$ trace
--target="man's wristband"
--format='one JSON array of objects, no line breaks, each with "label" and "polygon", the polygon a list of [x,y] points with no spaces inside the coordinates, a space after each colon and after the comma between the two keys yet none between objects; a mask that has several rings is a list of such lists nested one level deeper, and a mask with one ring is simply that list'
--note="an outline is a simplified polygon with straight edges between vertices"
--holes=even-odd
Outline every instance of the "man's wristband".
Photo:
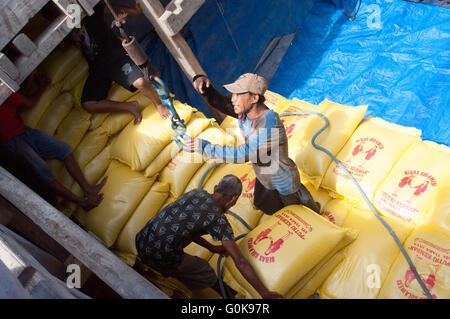
[{"label": "man's wristband", "polygon": [[200,77],[205,77],[207,76],[202,74],[198,74],[194,76],[192,80],[192,82],[196,82],[194,81]]}]

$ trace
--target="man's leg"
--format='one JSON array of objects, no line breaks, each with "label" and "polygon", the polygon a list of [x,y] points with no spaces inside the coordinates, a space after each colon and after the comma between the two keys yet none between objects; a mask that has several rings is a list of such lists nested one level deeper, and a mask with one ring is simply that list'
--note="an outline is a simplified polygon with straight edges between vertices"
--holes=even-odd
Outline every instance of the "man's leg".
[{"label": "man's leg", "polygon": [[24,133],[4,143],[5,148],[14,158],[23,163],[25,167],[29,169],[31,173],[38,177],[39,181],[51,190],[55,194],[75,203],[84,209],[89,210],[97,206],[101,202],[102,198],[101,196],[86,198],[78,197],[62,185],[56,180],[55,175],[51,168],[27,141],[25,134]]},{"label": "man's leg", "polygon": [[[103,194],[99,194],[99,192],[106,182],[107,176],[96,186],[90,186],[80,168],[73,155],[72,148],[67,144],[54,138],[39,130],[28,128],[30,127],[25,127],[24,137],[27,143],[32,147],[33,151],[40,159],[34,159],[37,161],[41,160],[48,168],[48,165],[41,158],[56,159],[61,160],[70,174],[80,186],[84,192],[85,196],[82,201],[68,190],[55,179],[52,171],[51,173],[52,179],[46,181],[51,189],[64,198],[77,203],[82,207],[91,207],[93,205],[97,206],[103,198]],[[34,158],[37,157],[32,154],[29,154]]]},{"label": "man's leg", "polygon": [[124,102],[118,102],[105,99],[111,86],[111,80],[108,79],[99,74],[100,71],[92,70],[92,72],[89,76],[84,86],[81,101],[82,107],[90,113],[127,112],[131,113],[135,117],[134,123],[139,124],[142,118],[138,108],[138,101]]},{"label": "man's leg", "polygon": [[106,182],[107,176],[102,179],[100,183],[94,186],[89,185],[84,175],[75,159],[73,153],[70,153],[63,161],[65,167],[69,173],[75,180],[80,186],[84,193],[86,197],[93,197],[95,198],[98,194],[102,199],[104,194],[99,194],[100,190],[102,189]]},{"label": "man's leg", "polygon": [[160,115],[163,119],[166,119],[170,114],[168,109],[162,105],[161,101],[158,94],[157,94],[155,90],[152,86],[150,82],[142,77],[140,77],[133,82],[133,86],[140,90],[143,95],[144,95],[152,101]]},{"label": "man's leg", "polygon": [[284,207],[279,194],[277,190],[270,190],[264,187],[258,179],[257,177],[255,181],[254,196],[254,206],[268,215],[272,215],[273,214]]},{"label": "man's leg", "polygon": [[300,189],[296,192],[292,194],[286,195],[280,195],[283,205],[286,206],[297,204],[303,205],[311,209],[317,213],[320,214],[320,205],[319,203],[314,201],[311,194],[307,188],[302,184],[300,184]]}]

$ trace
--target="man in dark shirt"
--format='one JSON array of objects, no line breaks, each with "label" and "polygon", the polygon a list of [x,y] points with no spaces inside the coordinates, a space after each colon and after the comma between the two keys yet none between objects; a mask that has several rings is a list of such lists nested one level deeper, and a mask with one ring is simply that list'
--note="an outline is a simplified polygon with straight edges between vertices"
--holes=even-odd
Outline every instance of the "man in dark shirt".
[{"label": "man in dark shirt", "polygon": [[[102,2],[95,7],[95,13],[91,16],[84,17],[81,28],[73,30],[72,37],[76,46],[82,51],[89,64],[89,76],[85,83],[81,99],[82,106],[91,113],[96,113],[126,111],[131,113],[135,118],[134,124],[138,124],[143,119],[138,109],[138,101],[122,102],[113,101],[105,99],[113,81],[130,91],[134,92],[138,89],[152,101],[162,118],[166,119],[169,115],[168,109],[163,106],[158,95],[151,85],[150,81],[144,79],[143,74],[126,53],[121,43],[112,30],[105,22],[105,14],[111,14],[109,10]],[[142,12],[138,5],[134,8],[113,4],[112,6],[119,15],[122,24],[127,15],[136,15]],[[159,70],[149,63],[149,67],[159,76]]]},{"label": "man in dark shirt", "polygon": [[[229,254],[244,277],[258,292],[264,298],[279,298],[279,294],[269,291],[262,283],[249,263],[241,253],[234,240],[234,236],[231,226],[223,213],[236,203],[242,191],[242,183],[235,175],[226,175],[214,188],[214,193],[210,194],[203,190],[195,189],[183,195],[176,201],[166,206],[153,218],[144,227],[136,236],[136,245],[140,260],[145,264],[159,271],[165,276],[171,276],[183,282],[189,289],[194,290],[212,287],[220,294],[218,281],[214,271],[206,260],[184,253],[182,249],[192,242],[199,244],[214,253]],[[214,240],[223,242],[220,246],[213,245],[200,236],[210,234]]]},{"label": "man in dark shirt", "polygon": [[[240,130],[245,139],[245,143],[236,147],[215,145],[198,138],[187,141],[186,146],[191,150],[199,152],[209,158],[217,158],[229,163],[241,163],[251,161],[256,175],[254,198],[254,205],[266,214],[272,214],[286,206],[294,204],[304,205],[320,214],[320,208],[318,203],[314,201],[310,193],[300,180],[299,172],[295,162],[288,157],[288,141],[285,128],[277,113],[267,107],[264,103],[264,94],[268,86],[264,78],[256,74],[247,73],[242,75],[233,83],[223,86],[232,93],[231,97],[224,96],[215,90],[206,76],[198,75],[194,77],[194,86],[199,93],[207,98],[209,104],[226,114],[233,117],[238,118]],[[267,155],[265,159],[261,161],[262,155]]]}]

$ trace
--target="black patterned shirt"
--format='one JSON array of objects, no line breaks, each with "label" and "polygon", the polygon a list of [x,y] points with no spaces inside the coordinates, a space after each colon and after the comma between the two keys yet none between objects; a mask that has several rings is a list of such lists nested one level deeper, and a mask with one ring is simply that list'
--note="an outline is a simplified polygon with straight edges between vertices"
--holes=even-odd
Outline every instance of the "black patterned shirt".
[{"label": "black patterned shirt", "polygon": [[234,235],[231,227],[216,199],[206,191],[195,189],[182,195],[178,200],[166,206],[152,218],[136,236],[136,247],[142,261],[150,267],[163,268],[174,268],[178,266],[181,261],[183,253],[183,248],[190,244],[195,237],[207,234],[210,234],[215,241],[230,240],[234,240]]}]

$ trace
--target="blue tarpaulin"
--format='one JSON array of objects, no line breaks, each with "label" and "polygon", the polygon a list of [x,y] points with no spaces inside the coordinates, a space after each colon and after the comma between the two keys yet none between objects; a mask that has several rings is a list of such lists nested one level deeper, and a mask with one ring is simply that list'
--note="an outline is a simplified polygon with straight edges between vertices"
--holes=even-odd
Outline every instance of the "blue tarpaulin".
[{"label": "blue tarpaulin", "polygon": [[[302,23],[313,5],[315,0],[279,0],[207,0],[192,18],[183,30],[182,34],[216,88],[220,90],[222,85],[234,81],[240,74],[253,71],[266,48],[275,37],[289,34],[295,32]],[[149,33],[141,42],[153,63],[161,69],[163,79],[171,90],[180,101],[187,102],[209,116],[212,116],[207,108],[190,83],[191,79],[187,79],[160,39],[153,33]]]},{"label": "blue tarpaulin", "polygon": [[[271,82],[270,89],[289,98],[296,98],[317,104],[326,98],[345,105],[369,105],[367,115],[376,116],[404,126],[413,126],[422,130],[422,138],[450,146],[450,9],[434,5],[396,0],[362,0],[355,20],[351,21],[344,10],[338,9],[335,2],[340,2],[345,8],[346,0],[316,1],[298,32],[298,35],[289,48]],[[354,9],[355,5],[353,0],[349,7]]]}]

